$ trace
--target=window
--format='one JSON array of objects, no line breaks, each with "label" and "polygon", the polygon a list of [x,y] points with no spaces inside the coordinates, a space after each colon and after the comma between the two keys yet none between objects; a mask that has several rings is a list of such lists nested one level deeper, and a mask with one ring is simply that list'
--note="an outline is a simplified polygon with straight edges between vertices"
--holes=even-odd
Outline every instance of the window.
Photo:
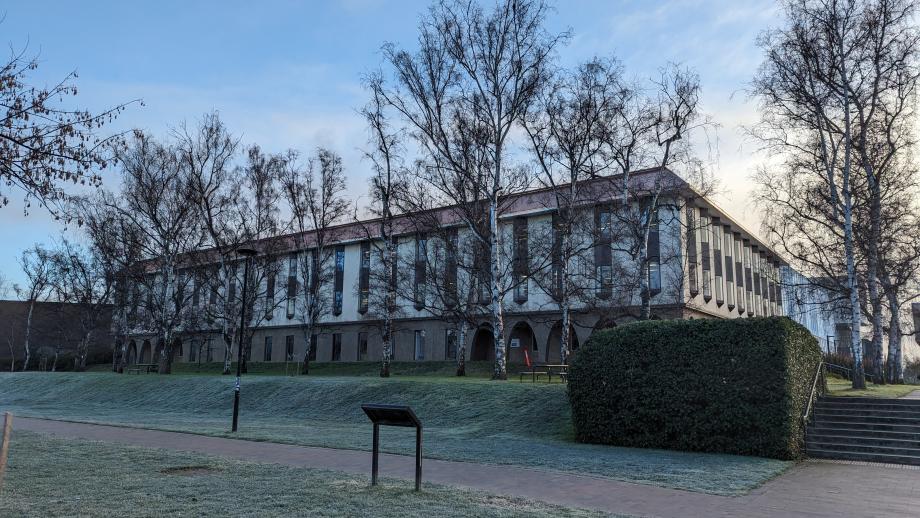
[{"label": "window", "polygon": [[650,297],[654,296],[661,292],[660,249],[659,229],[660,229],[658,209],[654,208],[650,215],[648,243],[648,263],[647,267],[649,275],[649,284],[648,288]]},{"label": "window", "polygon": [[729,311],[733,310],[735,306],[734,265],[733,256],[733,242],[732,235],[728,227],[723,228],[724,242],[723,248],[725,255],[726,299]]},{"label": "window", "polygon": [[474,270],[473,273],[474,292],[478,294],[479,303],[485,305],[491,301],[491,280],[488,266],[490,263],[489,252],[485,244],[478,242],[475,246],[475,253],[473,265]]},{"label": "window", "polygon": [[212,308],[217,305],[219,287],[217,282],[215,282],[217,270],[215,270],[213,275],[209,283],[209,294],[208,303]]},{"label": "window", "polygon": [[318,335],[312,334],[310,338],[308,358],[309,358],[309,361],[316,361],[317,355]]},{"label": "window", "polygon": [[237,287],[236,285],[237,281],[236,276],[236,266],[231,267],[228,279],[227,304],[229,306],[235,305],[236,291]]},{"label": "window", "polygon": [[712,262],[715,282],[714,285],[715,296],[717,305],[720,306],[724,304],[723,266],[722,254],[723,232],[722,227],[717,219],[713,218],[711,227],[712,231]]},{"label": "window", "polygon": [[739,314],[744,313],[745,305],[745,275],[743,263],[743,252],[744,246],[739,235],[735,234],[734,239],[735,247],[736,289],[737,305]]},{"label": "window", "polygon": [[184,356],[184,346],[183,342],[179,341],[178,344],[177,352],[177,356],[181,357]]},{"label": "window", "polygon": [[603,241],[610,242],[612,239],[612,212],[604,210],[599,213],[598,222],[599,238]]},{"label": "window", "polygon": [[597,296],[601,298],[609,298],[612,291],[612,265],[602,265],[596,267],[596,286]]},{"label": "window", "polygon": [[371,252],[370,247],[370,243],[366,242],[361,242],[361,257],[359,277],[359,305],[358,309],[359,313],[363,314],[367,313],[369,306],[369,277]]},{"label": "window", "polygon": [[416,330],[414,334],[415,342],[415,360],[425,360],[425,335],[423,330]]},{"label": "window", "polygon": [[762,286],[761,263],[761,258],[755,247],[752,250],[752,259],[753,295],[753,304],[751,308],[759,316],[763,316],[762,295]]},{"label": "window", "polygon": [[342,314],[343,307],[343,294],[344,280],[345,258],[345,252],[344,247],[337,247],[335,251],[335,269],[333,310],[333,314],[337,316]]},{"label": "window", "polygon": [[244,359],[247,363],[251,361],[252,338],[250,337],[246,344],[244,348]]},{"label": "window", "polygon": [[513,280],[515,284],[514,299],[516,303],[523,304],[528,300],[529,255],[528,246],[528,230],[526,217],[519,217],[514,220],[513,227],[513,231],[514,245],[512,258],[513,264]]},{"label": "window", "polygon": [[687,236],[686,240],[687,244],[688,277],[689,289],[691,296],[696,296],[699,292],[699,286],[697,256],[698,229],[695,218],[694,208],[688,206],[686,210],[687,228]]},{"label": "window", "polygon": [[[275,287],[275,272],[271,272],[267,275],[266,284],[265,309],[265,316],[266,320],[271,320],[273,316]],[[272,269],[272,266],[268,267]]]},{"label": "window", "polygon": [[457,279],[458,265],[457,261],[458,241],[458,233],[456,228],[450,228],[448,232],[445,254],[446,254],[445,261],[444,283],[446,292],[445,303],[448,308],[453,308],[457,301]]},{"label": "window", "polygon": [[193,290],[192,303],[193,307],[197,308],[200,304],[201,277],[200,274],[196,273],[193,278]]},{"label": "window", "polygon": [[562,255],[563,235],[562,222],[560,216],[554,213],[552,217],[552,237],[553,241],[552,248],[552,289],[556,290],[557,298],[561,295],[563,278],[562,273]]},{"label": "window", "polygon": [[456,329],[445,329],[445,359],[450,360],[455,360],[457,357],[457,334]]},{"label": "window", "polygon": [[425,308],[426,299],[427,265],[427,238],[423,235],[416,236],[415,263],[414,292],[414,306],[416,310],[421,310]]},{"label": "window", "polygon": [[358,332],[358,361],[362,361],[367,359],[368,351],[368,336],[367,332]]},{"label": "window", "polygon": [[341,353],[342,337],[341,333],[334,333],[332,336],[332,361],[341,361]]},{"label": "window", "polygon": [[754,311],[753,302],[753,276],[751,264],[751,249],[750,245],[745,244],[743,252],[744,277],[745,287],[745,303],[748,315],[753,315]]},{"label": "window", "polygon": [[702,288],[704,301],[709,302],[712,298],[712,280],[710,248],[710,234],[711,232],[710,219],[707,215],[700,215],[699,228],[697,233],[700,237],[700,246],[702,273]]},{"label": "window", "polygon": [[649,261],[648,265],[649,275],[649,290],[653,295],[661,292],[661,273],[659,260],[656,258]]},{"label": "window", "polygon": [[272,356],[273,336],[266,336],[264,340],[263,361],[268,362],[272,361]]},{"label": "window", "polygon": [[189,357],[189,362],[195,362],[198,356],[197,353],[201,343],[197,340],[192,340],[190,344]]},{"label": "window", "polygon": [[294,335],[287,335],[285,338],[285,360],[289,362],[294,361]]},{"label": "window", "polygon": [[212,339],[208,338],[206,341],[206,350],[205,348],[206,356],[206,362],[213,362],[213,344]]},{"label": "window", "polygon": [[598,241],[594,248],[596,293],[597,297],[604,299],[609,298],[612,293],[612,252],[611,248],[612,226],[612,213],[607,209],[598,207],[595,212],[595,220],[598,236]]},{"label": "window", "polygon": [[295,253],[289,257],[288,275],[286,314],[288,319],[293,319],[295,312],[295,306],[297,291],[297,269],[298,265],[297,254]]}]

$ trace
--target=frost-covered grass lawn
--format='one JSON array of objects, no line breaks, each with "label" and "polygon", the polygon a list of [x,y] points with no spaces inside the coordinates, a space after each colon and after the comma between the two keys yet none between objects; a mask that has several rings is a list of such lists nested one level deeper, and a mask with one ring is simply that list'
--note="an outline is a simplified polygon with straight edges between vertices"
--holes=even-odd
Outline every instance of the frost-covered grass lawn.
[{"label": "frost-covered grass lawn", "polygon": [[238,461],[209,456],[133,447],[88,441],[55,439],[27,432],[15,432],[10,453],[10,462],[0,503],[0,516],[34,517],[71,516],[121,516],[144,517],[182,516],[297,516],[350,517],[354,516],[447,517],[481,516],[592,517],[604,515],[590,511],[578,510],[474,491],[427,485],[422,493],[414,493],[411,482],[386,480],[374,489],[366,478],[335,472]]},{"label": "frost-covered grass lawn", "polygon": [[865,389],[853,389],[851,381],[841,378],[833,376],[828,376],[828,395],[832,396],[853,397],[899,398],[916,390],[920,390],[920,385],[900,384],[894,384],[878,385],[867,382]]},{"label": "frost-covered grass lawn", "polygon": [[[425,425],[425,457],[513,465],[601,476],[621,480],[724,495],[742,494],[784,471],[791,463],[754,457],[625,448],[574,443],[565,385],[428,378],[289,377],[249,375],[243,379],[239,438],[338,448],[370,450],[372,428],[360,408],[361,402],[410,404]],[[111,373],[0,373],[0,407],[20,415],[187,432],[230,437],[233,377],[182,375],[119,375]],[[387,427],[382,429],[381,448],[386,452],[408,454],[414,451],[414,431]]]}]

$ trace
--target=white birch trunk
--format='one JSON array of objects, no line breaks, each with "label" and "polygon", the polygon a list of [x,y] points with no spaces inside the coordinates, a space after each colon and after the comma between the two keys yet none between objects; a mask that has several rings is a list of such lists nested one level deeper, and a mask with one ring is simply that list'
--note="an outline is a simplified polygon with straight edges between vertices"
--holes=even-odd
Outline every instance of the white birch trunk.
[{"label": "white birch trunk", "polygon": [[[855,251],[853,227],[853,214],[851,184],[852,136],[852,131],[847,72],[842,60],[840,71],[843,87],[844,137],[844,165],[842,174],[844,207],[844,239],[850,307],[850,333],[851,345],[854,361],[854,368],[852,384],[854,389],[865,389],[865,378],[860,330],[861,324],[861,313],[859,301],[858,282],[855,263]],[[840,56],[844,55],[841,40],[840,47]]]},{"label": "white birch trunk", "polygon": [[457,356],[457,369],[456,376],[465,376],[466,374],[465,368],[466,354],[466,340],[468,325],[465,320],[462,320],[458,327],[457,348],[456,352]]},{"label": "white birch trunk", "polygon": [[650,273],[648,265],[649,257],[649,246],[650,228],[654,213],[657,209],[657,205],[662,187],[659,185],[654,193],[647,212],[643,217],[642,242],[639,252],[640,280],[640,295],[641,299],[640,320],[649,320],[651,317]]},{"label": "white birch trunk", "polygon": [[900,306],[896,292],[889,290],[887,296],[890,316],[887,371],[888,381],[891,383],[898,384],[903,382],[902,377],[903,372],[902,365],[902,354],[901,343],[902,339],[900,321]]},{"label": "white birch trunk", "polygon": [[29,309],[27,315],[26,329],[24,341],[24,361],[22,371],[26,371],[27,370],[31,355],[30,350],[30,340],[35,300],[30,300]]},{"label": "white birch trunk", "polygon": [[493,334],[495,346],[495,360],[492,379],[499,380],[507,380],[507,371],[505,349],[503,313],[501,297],[501,273],[499,229],[497,218],[498,199],[493,195],[489,207],[489,214],[490,236],[489,240],[490,252],[490,275]]}]

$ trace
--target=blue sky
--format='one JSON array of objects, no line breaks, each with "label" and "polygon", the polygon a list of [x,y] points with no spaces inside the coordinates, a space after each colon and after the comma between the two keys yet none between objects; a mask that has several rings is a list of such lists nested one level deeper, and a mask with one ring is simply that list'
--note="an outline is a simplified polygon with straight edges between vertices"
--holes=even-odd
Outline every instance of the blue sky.
[{"label": "blue sky", "polygon": [[[131,106],[111,128],[117,130],[139,127],[162,136],[183,120],[192,122],[206,112],[216,109],[234,133],[273,152],[293,147],[307,152],[322,144],[342,153],[354,197],[366,192],[367,164],[361,161],[359,148],[365,143],[365,131],[355,110],[366,102],[360,77],[381,65],[380,45],[388,41],[410,47],[415,41],[418,18],[430,2],[413,0],[263,1],[257,2],[183,1],[131,2],[117,1],[75,2],[51,0],[44,2],[2,3],[1,42],[39,56],[40,68],[30,77],[34,85],[51,84],[75,69],[78,73],[76,106],[98,110],[130,99],[143,99],[145,106]],[[749,199],[749,177],[762,158],[755,154],[756,146],[744,140],[740,126],[756,120],[756,108],[743,91],[762,59],[755,43],[760,31],[779,22],[779,11],[769,0],[675,0],[665,1],[597,0],[555,1],[556,11],[547,24],[551,30],[573,29],[574,39],[559,54],[563,65],[573,65],[595,56],[617,56],[631,75],[641,78],[654,76],[658,67],[671,60],[694,68],[701,76],[704,109],[719,125],[716,173],[722,187],[716,201],[754,231],[760,223]],[[15,258],[34,242],[48,242],[60,233],[61,227],[37,208],[24,218],[18,193],[12,192],[10,205],[0,210],[0,274],[17,283],[22,280]],[[108,188],[117,186],[118,178],[109,173],[105,178]]]}]

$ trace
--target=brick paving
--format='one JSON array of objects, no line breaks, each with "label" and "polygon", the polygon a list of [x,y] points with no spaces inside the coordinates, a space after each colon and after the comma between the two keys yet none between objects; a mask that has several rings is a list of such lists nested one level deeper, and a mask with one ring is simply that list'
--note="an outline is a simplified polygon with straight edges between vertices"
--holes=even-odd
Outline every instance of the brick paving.
[{"label": "brick paving", "polygon": [[[612,513],[654,517],[768,517],[798,516],[837,518],[847,516],[899,517],[920,515],[920,471],[876,464],[811,461],[800,463],[784,474],[743,496],[726,497],[617,481],[598,477],[543,471],[513,466],[504,466],[425,459],[423,481],[465,487],[576,507],[589,508]],[[13,428],[60,436],[215,455],[244,460],[341,471],[370,476],[370,452],[310,447],[202,436],[191,434],[17,417]],[[381,476],[409,479],[414,478],[414,457],[383,454],[381,458]]]}]

